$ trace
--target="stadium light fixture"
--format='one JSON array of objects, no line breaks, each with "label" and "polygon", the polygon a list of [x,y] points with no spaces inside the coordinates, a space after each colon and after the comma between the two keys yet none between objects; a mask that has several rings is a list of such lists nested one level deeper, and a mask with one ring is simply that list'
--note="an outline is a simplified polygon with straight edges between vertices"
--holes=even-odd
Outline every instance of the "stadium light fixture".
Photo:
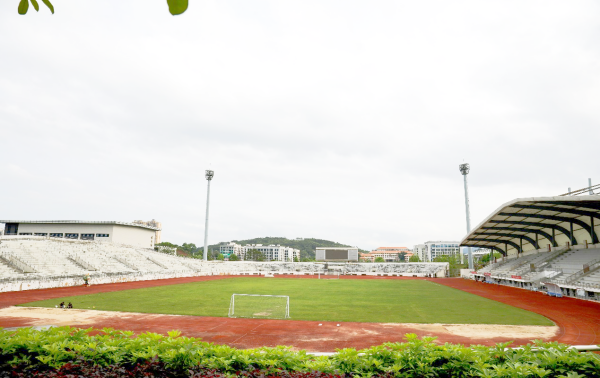
[{"label": "stadium light fixture", "polygon": [[[470,171],[470,166],[468,163],[464,163],[459,165],[459,169],[464,178],[465,200],[466,211],[467,233],[471,232],[470,217],[469,198],[468,193],[468,189],[467,176]],[[468,266],[471,271],[474,267],[473,264],[473,259],[471,247],[467,247],[468,255]]]},{"label": "stadium light fixture", "polygon": [[207,261],[208,234],[209,211],[210,186],[211,180],[212,180],[214,175],[214,171],[210,170],[206,170],[205,172],[205,176],[208,182],[207,193],[206,213],[205,226],[204,248],[203,255],[203,261]]}]

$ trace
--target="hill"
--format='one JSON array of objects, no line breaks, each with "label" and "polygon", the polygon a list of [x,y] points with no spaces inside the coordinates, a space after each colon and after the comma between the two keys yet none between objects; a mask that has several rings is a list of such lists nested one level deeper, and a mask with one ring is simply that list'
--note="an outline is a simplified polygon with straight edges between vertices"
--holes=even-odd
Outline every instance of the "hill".
[{"label": "hill", "polygon": [[[327,240],[308,238],[289,239],[284,237],[260,237],[262,238],[257,238],[242,240],[232,240],[232,242],[243,245],[249,244],[276,245],[281,245],[290,247],[301,250],[301,258],[315,258],[315,249],[318,247],[351,247],[353,246]],[[229,242],[222,242],[208,247],[218,250],[220,246]],[[369,252],[367,251],[359,248],[359,252]]]}]

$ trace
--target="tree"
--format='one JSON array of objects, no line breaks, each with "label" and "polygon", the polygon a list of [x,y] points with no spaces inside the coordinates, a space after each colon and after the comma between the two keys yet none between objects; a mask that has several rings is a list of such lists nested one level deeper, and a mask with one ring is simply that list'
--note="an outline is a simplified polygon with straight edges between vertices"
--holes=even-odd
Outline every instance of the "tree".
[{"label": "tree", "polygon": [[406,260],[406,252],[401,252],[399,253],[398,254],[398,258],[400,262],[405,262]]},{"label": "tree", "polygon": [[162,242],[155,245],[158,246],[164,246],[172,248],[179,248],[179,246],[171,243],[169,242]]},{"label": "tree", "polygon": [[252,249],[248,251],[247,251],[246,255],[245,260],[250,261],[264,261],[265,259],[265,257],[263,253],[256,249]]},{"label": "tree", "polygon": [[379,263],[381,263],[385,262],[384,258],[382,257],[376,257],[374,261],[374,262]]},{"label": "tree", "polygon": [[[169,11],[172,15],[179,15],[183,13],[187,10],[188,6],[188,0],[167,0]],[[29,3],[30,1],[36,11],[39,11],[39,6],[37,0],[20,0],[18,7],[18,13],[21,15],[25,15],[29,8]],[[49,0],[41,0],[50,10],[54,15],[54,8]]]},{"label": "tree", "polygon": [[[486,254],[482,256],[480,260],[483,263],[488,263],[490,260],[490,255],[488,254]],[[503,257],[501,256],[503,255],[498,252],[494,252],[494,258],[496,258],[497,259]]]},{"label": "tree", "polygon": [[464,264],[460,264],[460,259],[459,255],[442,255],[435,258],[433,262],[448,262],[449,264],[449,272],[451,277],[459,275],[459,271],[461,268],[465,268],[469,265]]},{"label": "tree", "polygon": [[238,261],[240,260],[238,256],[237,255],[232,253],[229,257],[228,260],[231,261]]},{"label": "tree", "polygon": [[194,243],[183,243],[183,244],[180,248],[185,251],[191,254],[194,254],[198,249]]},{"label": "tree", "polygon": [[224,255],[220,253],[216,256],[216,260],[218,260],[223,261],[224,259]]},{"label": "tree", "polygon": [[418,255],[417,254],[413,254],[409,259],[409,262],[421,262],[421,260],[420,260]]}]

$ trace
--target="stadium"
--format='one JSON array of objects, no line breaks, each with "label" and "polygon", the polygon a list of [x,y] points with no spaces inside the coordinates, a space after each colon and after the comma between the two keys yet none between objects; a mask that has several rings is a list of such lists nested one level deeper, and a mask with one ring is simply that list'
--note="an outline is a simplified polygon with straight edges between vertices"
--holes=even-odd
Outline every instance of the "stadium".
[{"label": "stadium", "polygon": [[[490,345],[509,341],[522,346],[536,339],[579,345],[600,344],[600,246],[597,235],[600,230],[600,195],[572,196],[516,199],[501,206],[463,238],[461,246],[482,247],[501,253],[502,257],[478,271],[471,271],[462,278],[447,278],[448,263],[361,263],[342,261],[341,251],[329,252],[332,261],[310,262],[236,262],[208,261],[176,256],[154,250],[151,239],[159,229],[140,225],[115,222],[4,221],[7,231],[0,241],[0,317],[3,327],[44,326],[110,327],[141,332],[149,331],[164,333],[176,328],[188,336],[241,348],[286,345],[315,352],[333,352],[339,348],[362,348],[387,342],[399,342],[407,333],[437,337],[440,342]],[[468,312],[444,305],[454,295],[460,308],[469,303]],[[80,231],[88,240],[62,238],[57,235],[77,235],[62,229]],[[55,309],[58,302],[74,302],[73,310]],[[110,241],[89,240],[95,235],[110,236]]]},{"label": "stadium", "polygon": [[[0,341],[6,346],[35,329],[57,330],[69,343],[77,332],[100,332],[115,339],[128,335],[152,335],[160,350],[176,340],[189,343],[179,354],[189,357],[191,348],[199,348],[201,354],[220,346],[229,348],[225,354],[230,357],[243,352],[285,347],[343,361],[336,367],[316,367],[312,356],[291,370],[343,371],[349,374],[384,374],[383,368],[345,366],[342,350],[363,350],[362,354],[381,353],[380,345],[413,347],[424,340],[429,347],[447,345],[529,347],[532,342],[555,342],[573,346],[570,353],[599,350],[600,335],[600,195],[572,196],[515,199],[501,206],[463,238],[461,246],[487,248],[502,255],[480,270],[465,271],[462,277],[448,277],[449,263],[359,263],[357,248],[318,248],[315,262],[249,261],[209,261],[179,256],[153,245],[160,239],[160,227],[124,222],[50,221],[5,220],[5,233],[0,239],[0,325]],[[234,365],[212,365],[207,359],[188,362],[192,368],[213,368],[218,372],[239,375]],[[56,366],[70,370],[68,349],[57,357]],[[255,374],[264,374],[275,366],[272,361]],[[166,365],[168,351],[154,352]],[[255,369],[262,359],[246,365],[246,369]]]}]

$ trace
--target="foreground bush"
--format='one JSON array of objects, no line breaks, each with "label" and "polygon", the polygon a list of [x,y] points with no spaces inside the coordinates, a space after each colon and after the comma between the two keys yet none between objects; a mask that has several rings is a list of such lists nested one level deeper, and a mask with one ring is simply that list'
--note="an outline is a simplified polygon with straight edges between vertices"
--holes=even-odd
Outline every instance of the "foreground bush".
[{"label": "foreground bush", "polygon": [[197,339],[180,336],[179,332],[173,331],[167,336],[151,333],[134,336],[133,332],[108,329],[98,331],[63,327],[40,331],[24,328],[14,332],[0,331],[0,377],[224,377],[239,376],[251,378],[266,377],[310,378],[351,377],[525,377],[567,378],[600,377],[600,357],[591,353],[579,353],[562,344],[537,342],[519,349],[505,349],[509,344],[499,344],[494,347],[475,346],[471,347],[450,344],[440,345],[434,343],[434,338],[419,339],[416,335],[407,335],[405,343],[388,343],[362,350],[342,349],[332,357],[314,357],[303,351],[296,352],[287,347],[263,348],[244,350],[203,342]]}]

